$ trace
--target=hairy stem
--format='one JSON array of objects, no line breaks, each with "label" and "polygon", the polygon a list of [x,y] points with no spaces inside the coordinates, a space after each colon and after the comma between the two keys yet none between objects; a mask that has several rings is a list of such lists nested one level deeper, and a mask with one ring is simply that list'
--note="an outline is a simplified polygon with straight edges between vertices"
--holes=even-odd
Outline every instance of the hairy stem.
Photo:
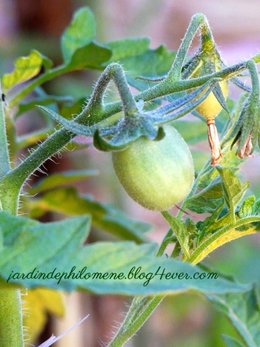
[{"label": "hairy stem", "polygon": [[108,85],[111,80],[113,80],[117,88],[121,98],[124,112],[126,116],[135,113],[137,110],[136,102],[131,92],[126,79],[125,73],[123,69],[120,65],[116,63],[112,63],[105,69],[99,78],[97,82],[92,95],[88,106],[93,109],[98,108],[103,105],[103,100],[104,94]]},{"label": "hairy stem", "polygon": [[0,177],[4,176],[10,169],[10,163],[8,147],[5,118],[4,105],[4,98],[2,93],[1,84],[0,82]]},{"label": "hairy stem", "polygon": [[[108,345],[108,347],[120,347],[124,345],[140,328],[147,320],[151,315],[158,305],[162,302],[165,296],[156,296],[152,297],[138,297],[134,298],[127,314],[119,329],[113,339]],[[157,256],[162,256],[168,244],[172,241],[173,233],[172,229],[169,229],[162,242],[157,252]]]},{"label": "hairy stem", "polygon": [[252,92],[259,100],[260,89],[259,82],[258,71],[255,63],[253,60],[249,60],[247,63],[247,67],[249,71],[251,79],[252,88]]},{"label": "hairy stem", "polygon": [[204,15],[199,13],[193,16],[189,26],[178,50],[173,64],[168,74],[167,79],[171,80],[172,82],[180,79],[182,67],[183,65],[189,49],[194,38],[197,32],[206,20],[205,16]]},{"label": "hairy stem", "polygon": [[23,341],[22,320],[21,300],[20,295],[21,295],[19,290],[11,288],[5,289],[0,289],[0,347],[24,347]]},{"label": "hairy stem", "polygon": [[131,305],[127,315],[116,335],[113,339],[108,345],[108,347],[120,347],[124,346],[127,341],[134,335],[147,320],[162,301],[164,298],[164,296],[155,296],[153,297],[144,297],[142,298],[138,297],[134,298]]}]

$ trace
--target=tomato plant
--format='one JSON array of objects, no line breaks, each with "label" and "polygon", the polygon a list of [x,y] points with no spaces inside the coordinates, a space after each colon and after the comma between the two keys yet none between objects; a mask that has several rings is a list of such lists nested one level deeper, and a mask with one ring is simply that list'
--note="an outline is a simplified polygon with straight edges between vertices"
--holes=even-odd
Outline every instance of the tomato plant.
[{"label": "tomato plant", "polygon": [[[194,277],[210,275],[209,269],[203,271],[201,262],[215,250],[226,243],[258,232],[260,224],[260,203],[249,189],[249,184],[241,179],[238,171],[243,160],[259,150],[260,134],[259,76],[256,65],[260,62],[259,55],[230,66],[224,65],[205,16],[201,14],[194,15],[178,50],[174,53],[165,47],[150,49],[148,39],[128,39],[105,43],[95,40],[95,17],[88,7],[77,11],[61,38],[62,64],[54,67],[51,60],[36,50],[16,60],[13,71],[2,75],[0,121],[0,347],[24,347],[23,324],[29,329],[31,344],[40,331],[47,312],[63,313],[59,290],[80,290],[100,294],[121,294],[135,297],[121,326],[108,345],[123,346],[141,327],[166,296],[191,290],[201,293],[228,317],[240,335],[240,342],[228,336],[224,341],[229,347],[232,343],[250,347],[259,345],[260,317],[258,299],[259,286],[252,280],[245,284],[221,274],[213,281],[199,281]],[[53,174],[35,183],[29,189],[25,185],[35,172],[44,170],[44,163],[65,149],[82,148],[75,140],[76,135],[90,137],[95,148],[112,155],[115,172],[128,194],[142,206],[160,212],[170,227],[159,247],[145,236],[150,226],[140,221],[134,221],[117,208],[80,193],[75,188],[63,186],[97,174],[92,170],[77,170]],[[67,73],[89,69],[100,71],[100,75],[87,100],[50,95],[44,89],[43,84]],[[16,121],[36,106],[45,123],[43,130],[20,136],[15,135]],[[195,153],[190,145],[198,140],[197,128],[208,129],[208,138],[211,151],[205,163],[195,170],[192,157]],[[89,235],[91,224],[113,236],[109,241],[83,244]],[[155,268],[164,269],[168,273],[189,274],[175,281],[152,276]],[[41,323],[23,315],[21,299],[27,287],[27,309],[42,317]],[[47,212],[54,212],[69,216],[63,220],[46,223],[36,221]],[[228,99],[228,83],[233,83],[244,92],[237,100]],[[119,94],[119,100],[105,100],[106,90],[112,80]],[[198,52],[188,59],[191,42],[198,32],[201,40]],[[243,83],[239,77],[246,70],[250,77],[250,85]],[[169,209],[181,201],[181,207],[176,215]],[[189,114],[193,116],[184,122],[179,119]],[[91,266],[92,274],[102,274],[94,277],[85,269]],[[117,280],[109,275],[110,271],[118,274]],[[218,131],[215,122],[216,116],[220,119]],[[20,151],[27,153],[18,162]],[[28,217],[21,217],[18,213],[26,213]],[[168,244],[172,246],[172,252],[167,251]],[[230,118],[225,117],[225,112],[230,113]],[[134,95],[131,87],[138,91]]]}]

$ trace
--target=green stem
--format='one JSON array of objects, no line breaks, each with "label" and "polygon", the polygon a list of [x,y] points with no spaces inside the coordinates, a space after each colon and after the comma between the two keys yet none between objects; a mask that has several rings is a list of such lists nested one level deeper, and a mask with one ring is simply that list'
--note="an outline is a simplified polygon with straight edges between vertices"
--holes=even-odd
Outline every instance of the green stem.
[{"label": "green stem", "polygon": [[173,237],[174,238],[172,229],[169,229],[169,230],[165,236],[160,246],[158,251],[157,252],[157,256],[162,256],[165,250],[169,243],[171,243],[173,241]]},{"label": "green stem", "polygon": [[10,169],[10,161],[9,157],[8,144],[6,130],[5,116],[4,105],[4,100],[2,100],[2,95],[1,82],[0,85],[0,134],[0,177],[4,176]]},{"label": "green stem", "polygon": [[155,296],[150,298],[144,297],[143,298],[137,297],[133,300],[127,315],[116,335],[115,335],[113,339],[108,345],[108,347],[120,347],[125,345],[125,344],[143,325],[162,301],[165,296]]},{"label": "green stem", "polygon": [[180,46],[178,50],[173,64],[170,70],[169,71],[167,78],[173,82],[180,79],[182,67],[183,65],[189,49],[194,38],[197,32],[206,20],[205,16],[204,15],[199,13],[193,16],[189,26],[187,30]]},{"label": "green stem", "polygon": [[[187,80],[176,81],[172,82],[167,78],[162,81],[156,85],[142,92],[135,96],[135,100],[137,101],[141,100],[146,101],[152,100],[175,93],[185,91],[201,86],[207,82],[211,79],[216,78],[223,78],[228,79],[233,77],[238,74],[246,68],[246,62],[242,62],[226,68],[222,70],[216,72],[212,74],[206,75],[200,77]],[[104,114],[99,116],[104,119],[109,117],[121,111],[122,111],[122,102],[114,102],[116,103],[107,104],[102,113]]]},{"label": "green stem", "polygon": [[21,295],[19,290],[11,288],[6,289],[0,289],[0,347],[24,347],[23,341],[22,320],[21,300],[20,295]]},{"label": "green stem", "polygon": [[247,67],[249,71],[251,79],[252,89],[252,94],[259,99],[260,90],[259,81],[258,71],[255,63],[253,60],[249,60],[247,63]]},{"label": "green stem", "polygon": [[[124,320],[116,334],[113,338],[113,340],[109,343],[108,347],[119,347],[124,345],[143,325],[151,315],[154,310],[158,307],[165,297],[166,296],[155,296],[153,297],[138,297],[134,298],[132,302],[128,312]],[[169,229],[162,242],[157,252],[157,256],[162,256],[167,246],[172,239],[173,231]]]},{"label": "green stem", "polygon": [[125,73],[123,69],[120,65],[116,63],[112,63],[103,71],[98,80],[95,87],[88,106],[92,109],[96,108],[99,110],[101,104],[103,107],[103,100],[105,91],[110,81],[113,80],[117,88],[121,98],[124,112],[126,116],[130,115],[137,112],[137,106],[134,98],[131,92],[126,79]]}]

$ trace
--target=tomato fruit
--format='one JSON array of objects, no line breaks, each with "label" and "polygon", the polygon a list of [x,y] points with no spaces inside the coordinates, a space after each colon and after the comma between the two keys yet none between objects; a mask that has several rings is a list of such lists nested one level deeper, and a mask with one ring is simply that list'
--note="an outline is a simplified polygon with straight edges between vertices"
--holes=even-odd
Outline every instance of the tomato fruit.
[{"label": "tomato fruit", "polygon": [[192,156],[188,146],[176,129],[171,126],[164,126],[165,137],[158,141],[154,141],[141,137],[124,150],[113,152],[112,156],[114,169],[122,185],[130,197],[144,207],[148,209],[162,211],[170,208],[184,199],[190,191],[194,180],[194,168]]}]

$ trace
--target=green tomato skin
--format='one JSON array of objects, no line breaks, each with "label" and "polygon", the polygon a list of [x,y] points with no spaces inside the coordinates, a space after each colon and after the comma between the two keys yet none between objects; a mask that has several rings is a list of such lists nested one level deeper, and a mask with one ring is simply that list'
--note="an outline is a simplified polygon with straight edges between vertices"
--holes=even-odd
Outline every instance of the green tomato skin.
[{"label": "green tomato skin", "polygon": [[190,192],[194,179],[194,168],[192,156],[188,146],[176,129],[171,126],[164,126],[165,136],[161,141],[152,141],[145,138],[141,138],[134,142],[127,148],[121,151],[113,152],[112,157],[114,169],[119,180],[130,197],[145,208],[158,211],[167,210],[184,199]]}]

